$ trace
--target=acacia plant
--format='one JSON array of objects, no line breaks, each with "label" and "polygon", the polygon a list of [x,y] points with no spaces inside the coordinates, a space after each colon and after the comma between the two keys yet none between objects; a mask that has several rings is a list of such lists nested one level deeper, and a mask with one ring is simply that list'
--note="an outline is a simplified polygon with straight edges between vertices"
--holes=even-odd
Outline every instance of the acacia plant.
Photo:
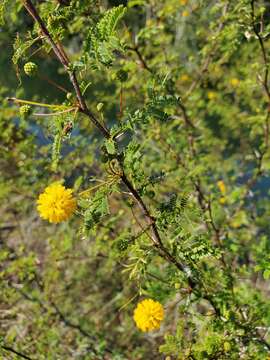
[{"label": "acacia plant", "polygon": [[1,209],[0,236],[0,354],[3,359],[161,359],[269,359],[270,348],[269,261],[270,207],[268,196],[270,161],[270,87],[269,83],[270,47],[270,3],[266,0],[130,0],[126,1],[80,0],[0,0],[1,84],[0,135],[1,163],[0,186]]}]

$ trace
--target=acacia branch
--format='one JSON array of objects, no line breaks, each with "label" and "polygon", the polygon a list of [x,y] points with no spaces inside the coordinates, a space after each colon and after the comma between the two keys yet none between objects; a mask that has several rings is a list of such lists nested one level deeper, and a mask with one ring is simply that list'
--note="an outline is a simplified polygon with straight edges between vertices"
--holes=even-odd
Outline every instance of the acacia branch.
[{"label": "acacia branch", "polygon": [[269,73],[269,64],[267,54],[264,43],[263,39],[260,33],[260,30],[257,29],[255,21],[255,0],[251,0],[251,9],[252,23],[252,27],[255,34],[259,42],[261,50],[264,63],[264,75],[263,86],[268,97],[268,98],[270,102],[270,91],[268,83]]},{"label": "acacia branch", "polygon": [[[133,46],[135,47],[128,47],[128,50],[130,50],[136,53],[139,60],[143,68],[147,70],[150,74],[154,75],[154,71],[150,68],[139,49],[138,45]],[[188,116],[186,108],[184,104],[180,101],[178,101],[178,105],[182,112],[182,113],[186,126],[191,128],[194,129],[196,128],[189,116]]]},{"label": "acacia branch", "polygon": [[28,360],[32,360],[33,359],[28,356],[22,353],[21,353],[9,346],[3,345],[1,345],[1,348],[6,351],[10,352],[16,355],[21,358]]},{"label": "acacia branch", "polygon": [[153,71],[148,65],[146,61],[142,55],[139,49],[138,45],[133,46],[135,47],[128,47],[127,49],[132,51],[135,52],[143,68],[147,70],[148,72],[153,73]]},{"label": "acacia branch", "polygon": [[[214,309],[217,316],[221,316],[221,311],[215,302],[214,297],[209,294],[200,292],[198,288],[201,284],[199,279],[193,279],[187,266],[182,263],[167,250],[162,241],[157,227],[155,218],[153,218],[151,214],[140,195],[126,176],[124,172],[123,165],[121,159],[117,158],[121,169],[121,173],[119,176],[124,184],[128,189],[136,201],[143,214],[145,222],[148,224],[151,232],[151,238],[154,246],[157,250],[159,255],[186,275],[190,289],[196,296],[201,297],[208,301]],[[69,60],[62,47],[60,44],[56,44],[39,15],[31,0],[22,0],[24,6],[35,22],[37,22],[44,37],[51,46],[56,56],[67,72],[76,94],[77,99],[79,106],[79,111],[85,114],[102,134],[106,138],[110,138],[110,132],[100,123],[89,109],[83,96],[78,83],[74,69],[73,70]],[[184,105],[181,106],[186,124],[191,128],[195,127],[188,120]],[[151,72],[147,65],[146,69]]]},{"label": "acacia branch", "polygon": [[53,39],[43,21],[40,17],[38,13],[31,0],[22,0],[24,6],[28,12],[34,20],[39,26],[42,33],[48,42],[51,46],[56,56],[67,72],[76,94],[77,99],[79,104],[79,110],[83,113],[87,115],[91,121],[99,130],[105,138],[109,138],[110,134],[108,130],[100,123],[94,115],[88,108],[84,99],[74,70],[72,70],[71,64],[61,45],[57,44]]},{"label": "acacia branch", "polygon": [[[68,73],[76,94],[77,99],[80,106],[79,110],[90,118],[93,124],[98,128],[105,138],[109,138],[111,133],[98,121],[88,108],[79,86],[76,76],[75,71],[69,69],[71,68],[70,63],[66,54],[63,55],[63,51],[62,47],[56,44],[39,15],[31,0],[23,0],[23,4],[28,12],[39,25],[44,36],[52,47],[55,54]],[[122,181],[132,194],[143,214],[146,222],[151,227],[152,240],[154,245],[158,250],[161,256],[173,264],[181,271],[186,272],[184,265],[177,261],[168,251],[163,244],[159,232],[158,232],[155,220],[151,215],[143,200],[126,176],[122,167],[120,177]],[[189,276],[189,285],[193,288],[195,285]]]}]

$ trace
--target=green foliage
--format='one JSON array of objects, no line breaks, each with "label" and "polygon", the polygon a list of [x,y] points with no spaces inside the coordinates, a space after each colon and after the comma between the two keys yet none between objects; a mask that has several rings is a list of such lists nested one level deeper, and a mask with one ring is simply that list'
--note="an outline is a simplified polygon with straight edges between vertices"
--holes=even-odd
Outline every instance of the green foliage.
[{"label": "green foliage", "polygon": [[[0,43],[2,49],[0,81],[0,200],[0,357],[4,359],[14,357],[10,348],[34,359],[73,359],[114,360],[171,359],[268,360],[270,344],[269,326],[270,320],[269,289],[270,266],[269,185],[270,156],[269,120],[270,6],[268,1],[225,1],[175,0],[127,1],[65,0],[32,1],[61,54],[69,59],[69,66],[60,63],[37,23],[32,20],[21,2],[2,0],[0,4]],[[58,180],[73,190],[78,206],[70,220],[54,226],[40,219],[36,206],[36,200],[45,187]],[[151,298],[164,304],[165,317],[158,332],[141,334],[132,319],[136,303],[143,298]],[[39,76],[19,76],[23,69],[26,75],[33,75],[38,67]]]},{"label": "green foliage", "polygon": [[110,213],[109,209],[108,202],[106,195],[107,190],[101,190],[97,192],[96,192],[93,198],[90,199],[82,204],[82,206],[85,210],[84,215],[84,230],[88,233],[90,230],[95,229],[97,224],[101,221],[104,216],[109,214]]},{"label": "green foliage", "polygon": [[62,137],[61,133],[59,133],[55,135],[53,144],[52,149],[52,170],[55,171],[57,170],[57,167],[60,159],[61,143]]},{"label": "green foliage", "polygon": [[2,0],[0,4],[0,24],[3,25],[5,21],[4,19],[4,15],[6,10],[6,7],[10,1],[11,0]]},{"label": "green foliage", "polygon": [[[26,51],[31,48],[31,47],[38,39],[39,38],[32,39],[31,37],[28,39],[21,39],[18,34],[15,40],[14,45],[14,53],[12,59],[13,63],[16,65],[20,59],[22,59],[25,54]],[[32,62],[27,62],[29,63],[25,64],[24,70],[27,75],[31,76],[35,74],[37,70],[37,65]]]},{"label": "green foliage", "polygon": [[116,35],[116,27],[120,20],[125,15],[126,9],[121,5],[107,11],[100,20],[95,27],[91,28],[88,34],[87,39],[85,45],[85,50],[90,56],[94,56],[97,61],[107,66],[111,66],[114,59],[114,51],[122,52],[124,49],[123,45],[119,38]]},{"label": "green foliage", "polygon": [[116,78],[122,83],[127,81],[128,79],[128,74],[125,70],[121,69],[117,71],[116,74]]},{"label": "green foliage", "polygon": [[108,40],[111,36],[115,35],[116,26],[125,14],[126,10],[122,5],[120,5],[109,10],[103,15],[102,19],[98,22],[97,27],[99,36],[101,40]]},{"label": "green foliage", "polygon": [[52,121],[51,126],[50,132],[53,134],[54,138],[52,146],[52,171],[57,171],[59,162],[61,158],[61,150],[63,142],[67,141],[70,137],[72,132],[73,126],[73,118],[70,116],[58,115],[60,116],[54,117],[53,123]]}]

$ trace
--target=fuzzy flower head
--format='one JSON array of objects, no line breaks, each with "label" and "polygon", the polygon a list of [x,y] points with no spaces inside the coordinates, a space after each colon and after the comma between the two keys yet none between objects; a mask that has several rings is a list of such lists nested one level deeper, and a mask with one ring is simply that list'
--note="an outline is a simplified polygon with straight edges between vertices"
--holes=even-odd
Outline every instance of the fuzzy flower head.
[{"label": "fuzzy flower head", "polygon": [[72,195],[73,189],[67,189],[60,183],[54,183],[45,188],[43,193],[39,195],[37,202],[37,209],[40,215],[40,217],[52,223],[58,223],[66,220],[72,216],[76,209],[77,205],[75,198]]},{"label": "fuzzy flower head", "polygon": [[217,185],[222,195],[225,195],[226,193],[226,187],[225,183],[221,180],[220,179],[217,183]]},{"label": "fuzzy flower head", "polygon": [[189,12],[186,10],[185,9],[182,13],[183,18],[184,17],[188,17],[189,16]]},{"label": "fuzzy flower head", "polygon": [[160,328],[160,324],[164,317],[164,310],[162,305],[158,302],[151,299],[146,299],[140,302],[139,302],[134,312],[133,318],[138,328],[144,332],[146,332],[159,329]]},{"label": "fuzzy flower head", "polygon": [[237,78],[232,78],[230,81],[231,86],[235,88],[240,84],[240,80]]}]

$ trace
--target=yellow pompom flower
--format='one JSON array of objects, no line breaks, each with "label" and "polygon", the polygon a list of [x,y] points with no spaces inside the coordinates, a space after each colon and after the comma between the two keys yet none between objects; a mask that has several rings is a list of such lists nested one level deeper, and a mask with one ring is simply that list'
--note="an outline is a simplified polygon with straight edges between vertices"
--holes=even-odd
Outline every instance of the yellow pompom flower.
[{"label": "yellow pompom flower", "polygon": [[155,330],[160,328],[160,324],[164,317],[164,310],[162,305],[158,302],[151,299],[146,299],[140,302],[139,302],[135,310],[134,311],[134,315],[133,317],[137,327],[144,332]]},{"label": "yellow pompom flower", "polygon": [[211,91],[210,90],[207,94],[208,99],[211,100],[215,99],[217,96],[215,92]]},{"label": "yellow pompom flower", "polygon": [[226,198],[225,197],[221,197],[219,200],[219,203],[223,205],[226,203]]},{"label": "yellow pompom flower", "polygon": [[71,217],[75,210],[77,206],[76,199],[72,195],[73,189],[67,189],[60,183],[57,182],[52,184],[45,188],[44,193],[40,194],[37,203],[37,209],[40,215],[40,217],[52,223],[58,223],[66,220]]},{"label": "yellow pompom flower", "polygon": [[231,86],[235,88],[240,84],[240,80],[236,78],[233,78],[230,80],[230,84],[233,85]]},{"label": "yellow pompom flower", "polygon": [[191,79],[190,78],[187,74],[183,74],[182,76],[181,74],[180,80],[183,82],[187,82]]},{"label": "yellow pompom flower", "polygon": [[225,183],[221,180],[220,179],[217,183],[217,185],[222,195],[225,195],[226,193],[226,187]]}]

